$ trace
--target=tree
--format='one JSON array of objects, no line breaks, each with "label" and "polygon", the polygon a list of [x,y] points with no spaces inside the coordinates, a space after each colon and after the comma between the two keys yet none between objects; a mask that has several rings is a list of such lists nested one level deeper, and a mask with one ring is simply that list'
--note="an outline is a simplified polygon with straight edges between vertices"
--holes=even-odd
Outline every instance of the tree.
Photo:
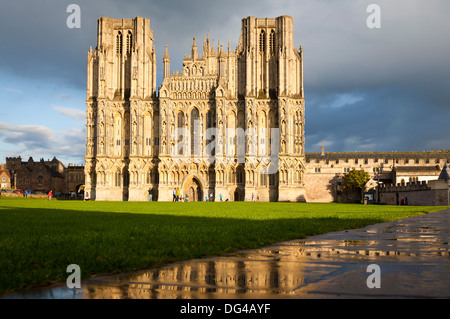
[{"label": "tree", "polygon": [[343,175],[342,182],[343,187],[347,192],[354,193],[359,190],[362,198],[363,196],[364,189],[366,184],[369,180],[370,178],[368,173],[363,170],[357,170],[353,168],[351,171]]}]

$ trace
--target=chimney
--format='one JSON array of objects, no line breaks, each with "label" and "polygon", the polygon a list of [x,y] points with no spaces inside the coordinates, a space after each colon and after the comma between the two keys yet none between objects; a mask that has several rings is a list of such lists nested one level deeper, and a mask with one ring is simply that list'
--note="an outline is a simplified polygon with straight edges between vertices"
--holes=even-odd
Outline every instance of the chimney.
[{"label": "chimney", "polygon": [[324,146],[322,146],[321,149],[321,154],[322,156],[325,155]]}]

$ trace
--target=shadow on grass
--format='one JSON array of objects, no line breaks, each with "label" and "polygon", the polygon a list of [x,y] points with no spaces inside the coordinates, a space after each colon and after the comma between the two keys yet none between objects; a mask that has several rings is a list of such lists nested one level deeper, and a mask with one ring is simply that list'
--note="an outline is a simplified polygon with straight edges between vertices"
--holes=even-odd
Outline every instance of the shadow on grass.
[{"label": "shadow on grass", "polygon": [[141,269],[159,267],[171,262],[224,254],[236,250],[257,248],[277,242],[346,229],[356,228],[385,221],[380,218],[367,218],[307,217],[260,220],[214,217],[180,216],[165,214],[144,214],[69,210],[45,208],[22,208],[0,207],[0,294],[65,281],[69,275],[66,271],[68,264],[76,264],[80,266],[83,279],[100,274],[126,272]]}]

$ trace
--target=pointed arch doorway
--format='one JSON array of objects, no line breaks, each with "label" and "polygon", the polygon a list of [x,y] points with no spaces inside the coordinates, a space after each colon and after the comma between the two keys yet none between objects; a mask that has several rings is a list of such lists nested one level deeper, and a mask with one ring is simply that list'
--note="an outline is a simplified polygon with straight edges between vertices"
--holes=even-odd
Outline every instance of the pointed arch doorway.
[{"label": "pointed arch doorway", "polygon": [[188,200],[191,201],[203,201],[203,194],[202,185],[197,177],[193,176],[191,176],[185,181],[183,189],[184,193],[188,195]]}]

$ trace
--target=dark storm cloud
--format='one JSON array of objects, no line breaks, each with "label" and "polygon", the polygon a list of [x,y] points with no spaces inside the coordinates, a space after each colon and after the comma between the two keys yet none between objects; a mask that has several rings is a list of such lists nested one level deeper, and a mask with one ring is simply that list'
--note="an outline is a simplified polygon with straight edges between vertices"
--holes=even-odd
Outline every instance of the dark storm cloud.
[{"label": "dark storm cloud", "polygon": [[[380,151],[403,150],[423,150],[435,148],[450,148],[447,125],[450,113],[450,38],[447,33],[450,28],[450,21],[447,17],[450,10],[450,2],[443,0],[437,1],[404,0],[392,1],[383,0],[339,1],[324,0],[290,1],[208,1],[204,0],[180,1],[32,1],[10,1],[3,5],[0,23],[3,32],[0,70],[5,78],[8,73],[38,80],[44,77],[84,90],[86,85],[86,56],[89,46],[96,47],[97,19],[102,16],[114,18],[131,18],[138,16],[149,18],[154,34],[159,80],[161,75],[164,46],[168,44],[172,70],[180,70],[182,57],[190,52],[193,36],[197,37],[197,44],[201,53],[203,39],[208,32],[216,47],[219,39],[225,48],[229,39],[233,51],[238,43],[242,18],[250,15],[258,17],[273,17],[286,14],[294,17],[294,43],[297,48],[302,44],[304,51],[304,70],[306,101],[306,151],[318,151],[323,143],[329,150],[340,151],[367,150]],[[381,29],[369,29],[366,24],[367,15],[366,8],[371,2],[381,6]],[[81,6],[81,29],[66,28],[67,7],[71,2]]]}]

